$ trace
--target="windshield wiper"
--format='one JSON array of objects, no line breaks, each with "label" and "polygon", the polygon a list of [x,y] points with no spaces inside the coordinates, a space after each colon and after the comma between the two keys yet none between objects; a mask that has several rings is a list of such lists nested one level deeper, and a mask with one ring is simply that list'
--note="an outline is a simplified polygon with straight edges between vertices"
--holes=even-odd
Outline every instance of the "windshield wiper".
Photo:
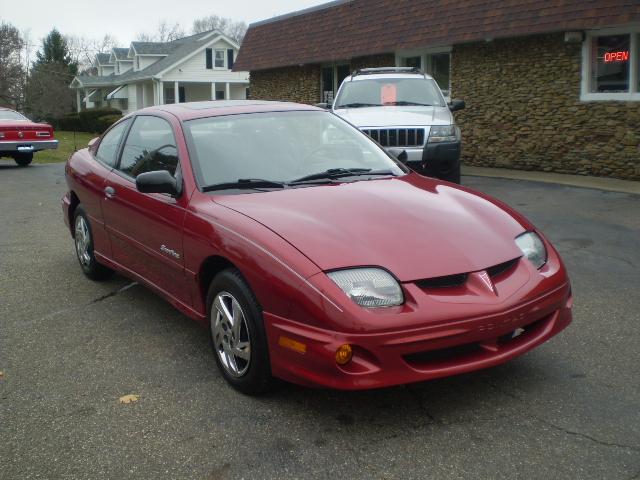
[{"label": "windshield wiper", "polygon": [[329,169],[323,172],[308,175],[292,181],[288,184],[295,184],[318,179],[335,179],[343,177],[352,176],[386,175],[396,176],[391,170],[381,170],[373,171],[367,168],[351,168],[347,169],[343,168],[335,168],[333,169]]},{"label": "windshield wiper", "polygon": [[340,109],[341,108],[352,108],[373,107],[377,107],[381,106],[380,104],[360,103],[350,103],[346,104],[342,104],[337,106],[336,108]]},{"label": "windshield wiper", "polygon": [[435,105],[416,102],[404,101],[396,101],[392,102],[385,102],[384,105],[399,106],[435,106]]},{"label": "windshield wiper", "polygon": [[203,187],[202,192],[209,192],[218,190],[241,189],[279,188],[285,188],[286,184],[283,182],[261,179],[239,179],[234,182],[228,182],[215,184]]}]

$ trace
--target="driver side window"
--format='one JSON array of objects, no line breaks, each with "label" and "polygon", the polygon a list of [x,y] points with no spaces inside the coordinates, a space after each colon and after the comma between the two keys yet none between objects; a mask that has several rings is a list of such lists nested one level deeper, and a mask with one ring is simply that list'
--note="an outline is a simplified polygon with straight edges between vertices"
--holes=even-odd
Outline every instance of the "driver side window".
[{"label": "driver side window", "polygon": [[120,164],[118,169],[127,175],[134,178],[141,173],[160,170],[165,170],[175,176],[178,160],[176,142],[171,126],[166,120],[152,116],[137,116],[127,138],[123,149]]}]

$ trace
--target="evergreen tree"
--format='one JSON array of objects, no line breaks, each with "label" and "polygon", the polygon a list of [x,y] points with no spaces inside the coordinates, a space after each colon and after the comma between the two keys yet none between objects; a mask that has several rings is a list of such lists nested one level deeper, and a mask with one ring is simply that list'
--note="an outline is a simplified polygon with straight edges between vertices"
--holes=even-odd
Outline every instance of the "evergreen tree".
[{"label": "evergreen tree", "polygon": [[68,48],[67,42],[57,29],[54,28],[42,41],[42,48],[36,54],[37,61],[33,64],[35,69],[43,65],[57,64],[66,66],[70,75],[76,75],[78,71],[78,67],[77,63],[73,61]]}]

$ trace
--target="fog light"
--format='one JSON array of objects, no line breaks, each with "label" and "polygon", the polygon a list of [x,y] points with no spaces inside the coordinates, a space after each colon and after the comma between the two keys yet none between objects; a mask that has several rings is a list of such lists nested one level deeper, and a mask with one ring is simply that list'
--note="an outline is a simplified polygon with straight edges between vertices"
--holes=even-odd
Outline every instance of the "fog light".
[{"label": "fog light", "polygon": [[353,352],[351,345],[345,344],[338,348],[336,352],[335,357],[336,362],[340,365],[344,365],[350,362],[352,358]]}]

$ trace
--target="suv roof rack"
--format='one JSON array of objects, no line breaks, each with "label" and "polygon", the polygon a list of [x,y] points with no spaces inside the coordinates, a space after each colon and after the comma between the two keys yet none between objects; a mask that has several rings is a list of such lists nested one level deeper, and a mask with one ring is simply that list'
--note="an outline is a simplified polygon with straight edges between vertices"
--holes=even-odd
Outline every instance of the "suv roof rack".
[{"label": "suv roof rack", "polygon": [[415,67],[378,67],[374,68],[364,68],[356,70],[352,73],[352,77],[360,75],[368,75],[390,73],[409,73],[424,74],[421,70]]}]

